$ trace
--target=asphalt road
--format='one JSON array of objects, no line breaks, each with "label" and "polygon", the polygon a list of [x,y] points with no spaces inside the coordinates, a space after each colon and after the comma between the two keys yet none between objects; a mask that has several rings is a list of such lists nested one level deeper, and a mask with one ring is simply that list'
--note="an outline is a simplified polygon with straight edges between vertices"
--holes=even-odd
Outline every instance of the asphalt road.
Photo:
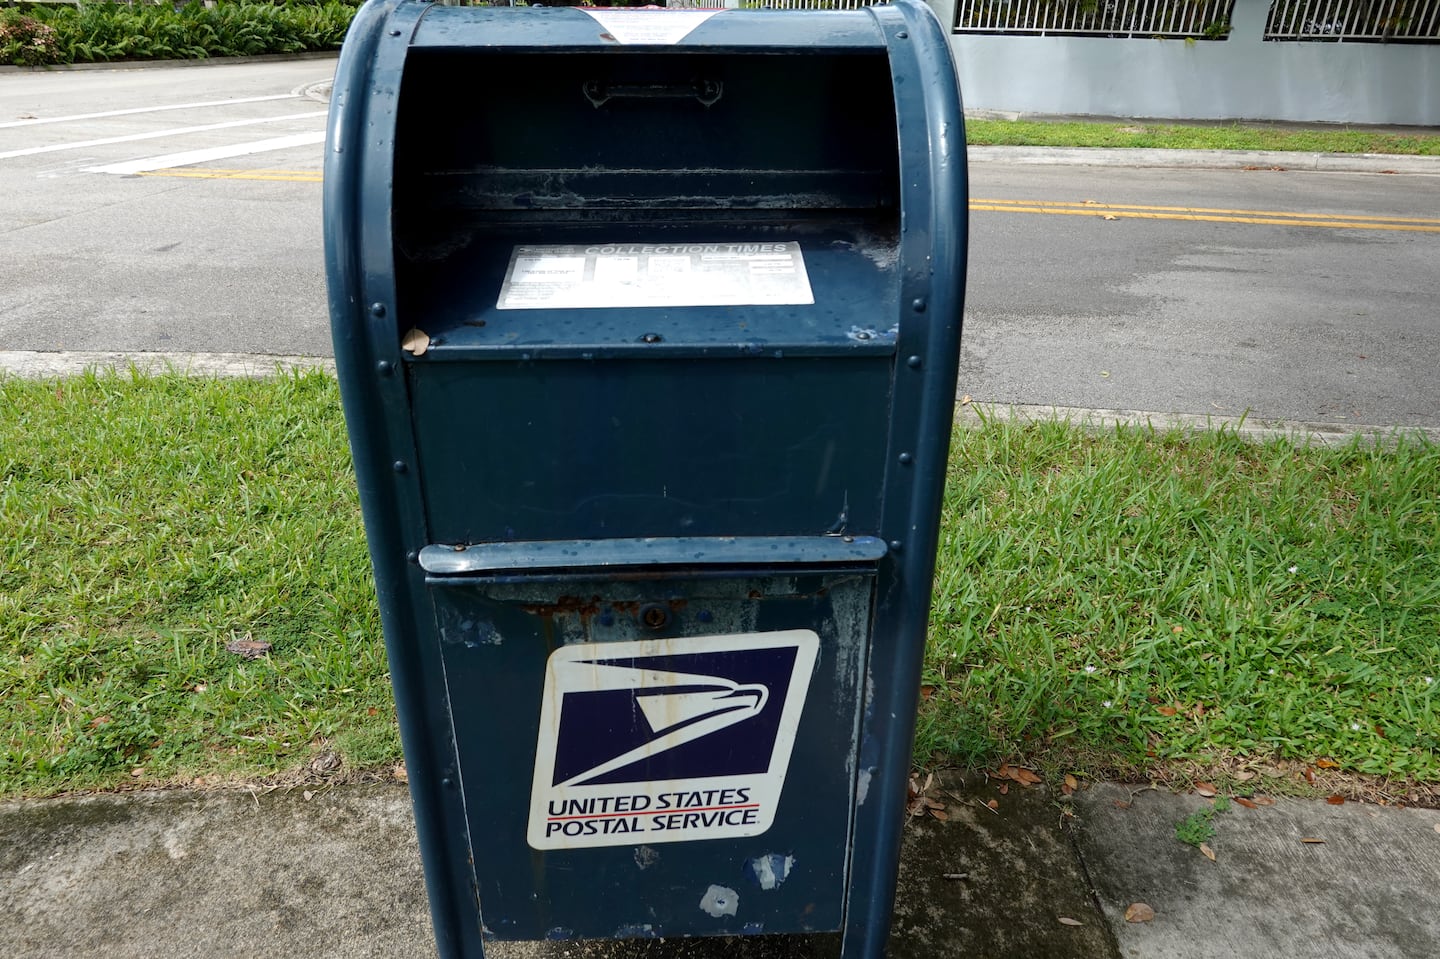
[{"label": "asphalt road", "polygon": [[[972,165],[971,259],[960,390],[981,402],[1232,415],[1356,425],[1440,427],[1440,176],[1025,166],[989,162]],[[325,90],[334,61],[321,60],[45,73],[5,72],[0,81],[0,259],[0,348],[14,350],[172,351],[328,355],[319,183]]]}]

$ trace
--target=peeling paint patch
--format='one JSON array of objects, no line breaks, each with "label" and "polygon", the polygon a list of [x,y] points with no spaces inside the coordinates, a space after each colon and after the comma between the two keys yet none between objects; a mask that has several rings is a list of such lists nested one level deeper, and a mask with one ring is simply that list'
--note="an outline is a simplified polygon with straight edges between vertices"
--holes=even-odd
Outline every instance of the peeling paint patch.
[{"label": "peeling paint patch", "polygon": [[857,780],[856,796],[858,805],[862,805],[865,803],[873,774],[873,768],[865,768],[860,770]]},{"label": "peeling paint patch", "polygon": [[659,852],[648,846],[642,845],[635,849],[633,858],[638,868],[642,870],[646,869],[658,862],[660,858]]},{"label": "peeling paint patch", "polygon": [[629,924],[621,925],[616,931],[613,937],[621,939],[646,938],[659,938],[660,934],[651,923]]},{"label": "peeling paint patch", "polygon": [[849,339],[857,341],[894,341],[898,336],[899,328],[897,324],[885,330],[869,327],[852,326],[846,334]]},{"label": "peeling paint patch", "polygon": [[788,879],[796,861],[793,855],[781,855],[776,852],[748,860],[746,866],[762,890],[769,891],[776,889]]},{"label": "peeling paint patch", "polygon": [[730,888],[712,884],[708,888],[699,905],[702,911],[713,917],[718,918],[725,916],[735,916],[738,911],[739,896],[737,892]]}]

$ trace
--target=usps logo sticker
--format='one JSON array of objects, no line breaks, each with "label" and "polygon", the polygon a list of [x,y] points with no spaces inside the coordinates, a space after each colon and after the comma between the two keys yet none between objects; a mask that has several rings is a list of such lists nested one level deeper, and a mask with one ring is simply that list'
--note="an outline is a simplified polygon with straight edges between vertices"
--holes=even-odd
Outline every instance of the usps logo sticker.
[{"label": "usps logo sticker", "polygon": [[748,837],[765,833],[773,823],[820,641],[811,629],[761,633],[570,645],[554,650],[547,663],[527,838],[531,847],[542,850]]}]

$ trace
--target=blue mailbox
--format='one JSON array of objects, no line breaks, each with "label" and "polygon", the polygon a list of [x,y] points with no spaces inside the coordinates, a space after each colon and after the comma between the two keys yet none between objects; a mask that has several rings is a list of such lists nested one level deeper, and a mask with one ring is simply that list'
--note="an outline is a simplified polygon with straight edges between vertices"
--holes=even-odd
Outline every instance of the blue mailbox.
[{"label": "blue mailbox", "polygon": [[946,35],[927,6],[913,0],[846,13],[458,7],[374,0],[358,13],[337,68],[325,162],[325,239],[336,359],[376,581],[435,928],[443,956],[481,956],[489,940],[842,932],[845,957],[881,956],[888,933],[953,409],[965,272],[967,203],[962,107]]}]

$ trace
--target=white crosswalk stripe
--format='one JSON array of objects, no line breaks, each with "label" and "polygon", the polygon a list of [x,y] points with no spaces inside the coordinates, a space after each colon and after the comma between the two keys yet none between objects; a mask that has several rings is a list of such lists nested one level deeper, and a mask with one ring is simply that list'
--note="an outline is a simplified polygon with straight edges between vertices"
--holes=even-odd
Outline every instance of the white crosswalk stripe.
[{"label": "white crosswalk stripe", "polygon": [[322,131],[267,139],[212,148],[200,149],[85,168],[85,172],[118,175],[132,175],[143,172],[204,163],[232,157],[323,143],[326,134]]}]

